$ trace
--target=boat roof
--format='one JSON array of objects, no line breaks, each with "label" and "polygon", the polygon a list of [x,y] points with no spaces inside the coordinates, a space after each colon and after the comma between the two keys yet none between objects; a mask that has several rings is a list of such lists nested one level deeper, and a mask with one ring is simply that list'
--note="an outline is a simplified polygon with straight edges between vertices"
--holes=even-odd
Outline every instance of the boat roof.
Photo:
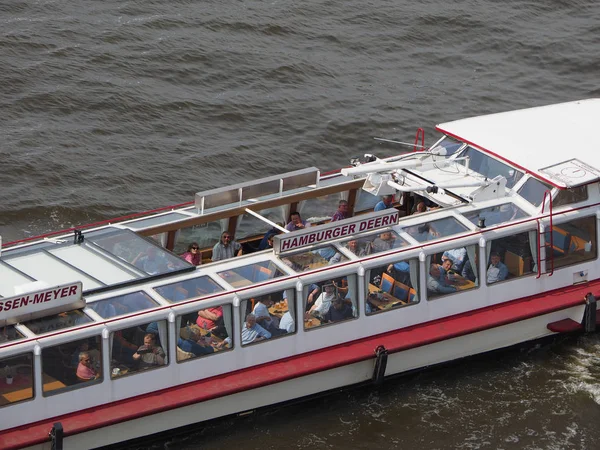
[{"label": "boat roof", "polygon": [[558,188],[571,188],[591,183],[600,180],[600,151],[594,149],[597,123],[600,116],[600,98],[595,98],[474,117],[440,124],[436,127],[439,131],[462,141],[466,142],[495,157],[503,160]]}]

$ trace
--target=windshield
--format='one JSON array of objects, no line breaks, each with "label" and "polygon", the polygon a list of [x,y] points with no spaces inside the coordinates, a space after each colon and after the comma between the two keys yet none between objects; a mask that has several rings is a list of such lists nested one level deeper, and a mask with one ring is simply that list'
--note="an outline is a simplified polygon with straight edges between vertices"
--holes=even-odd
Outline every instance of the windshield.
[{"label": "windshield", "polygon": [[[507,179],[506,187],[511,189],[523,175],[523,173],[506,164],[495,159],[471,147],[467,147],[460,155],[462,157],[469,157],[469,169],[480,174],[489,179],[493,179],[500,174]],[[465,165],[465,161],[458,161],[459,164]]]}]

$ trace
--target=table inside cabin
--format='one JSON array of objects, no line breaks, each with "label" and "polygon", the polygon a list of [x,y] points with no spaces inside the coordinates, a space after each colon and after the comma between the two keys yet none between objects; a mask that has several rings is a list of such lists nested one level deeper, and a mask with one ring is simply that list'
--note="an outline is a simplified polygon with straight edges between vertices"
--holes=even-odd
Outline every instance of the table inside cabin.
[{"label": "table inside cabin", "polygon": [[457,274],[453,274],[451,280],[449,280],[451,285],[453,285],[458,290],[467,290],[476,287],[476,283],[472,281],[461,276]]},{"label": "table inside cabin", "polygon": [[[212,333],[211,333],[210,340],[210,344],[214,349],[215,351],[219,351],[223,349],[222,344],[225,340],[221,338]],[[193,325],[189,325],[190,329],[198,333],[204,338],[206,339],[206,337],[210,332],[209,330],[200,327],[196,324],[191,324]]]},{"label": "table inside cabin", "polygon": [[279,318],[280,320],[287,311],[288,313],[288,305],[286,301],[282,301],[274,304],[270,307],[268,309],[269,313],[273,316]]},{"label": "table inside cabin", "polygon": [[370,282],[368,288],[370,294],[374,293],[378,295],[378,298],[376,299],[369,297],[368,300],[371,304],[381,310],[389,309],[395,306],[408,304],[406,302],[395,297],[390,294],[385,292],[381,292],[379,287],[371,283]]},{"label": "table inside cabin", "polygon": [[235,288],[245,287],[253,283],[253,282],[233,271],[226,271],[218,274],[222,279]]},{"label": "table inside cabin", "polygon": [[305,329],[307,329],[319,326],[321,325],[321,321],[318,319],[314,317],[307,319],[304,320],[304,325]]},{"label": "table inside cabin", "polygon": [[[5,379],[0,380],[0,405],[21,401],[32,397],[32,383],[31,374],[20,374],[18,373],[14,375],[12,384],[7,384]],[[43,374],[42,376],[44,393],[46,392],[66,387],[66,385],[60,381],[55,379],[49,375]]]}]

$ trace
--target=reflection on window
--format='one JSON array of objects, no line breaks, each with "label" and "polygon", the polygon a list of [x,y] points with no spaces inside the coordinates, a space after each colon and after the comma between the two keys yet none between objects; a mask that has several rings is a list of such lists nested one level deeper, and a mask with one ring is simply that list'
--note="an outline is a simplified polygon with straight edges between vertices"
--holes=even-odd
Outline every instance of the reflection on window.
[{"label": "reflection on window", "polygon": [[344,277],[332,279],[328,279],[305,286],[304,291],[305,310],[304,325],[304,329],[311,329],[329,324],[338,323],[358,317],[357,302],[356,275],[349,275]]},{"label": "reflection on window", "polygon": [[427,282],[427,290],[428,298],[431,299],[456,292],[463,291],[479,287],[477,248],[476,244],[471,246],[453,248],[442,253],[427,257],[426,267],[428,267]]},{"label": "reflection on window", "polygon": [[162,320],[120,330],[113,332],[111,335],[112,346],[111,351],[111,377],[112,379],[139,372],[162,367],[168,363],[167,354],[168,349],[167,338],[167,324],[165,320]]},{"label": "reflection on window", "polygon": [[218,274],[221,278],[234,287],[238,288],[280,277],[285,275],[275,264],[269,261],[264,261],[237,268],[230,269],[219,273]]},{"label": "reflection on window", "polygon": [[13,325],[8,325],[6,326],[0,327],[0,344],[16,340],[22,339],[25,337],[18,331],[17,331]]},{"label": "reflection on window", "polygon": [[338,204],[342,197],[341,193],[328,194],[330,195],[305,200],[301,202],[298,211],[301,215],[302,218],[312,223],[325,221],[330,219],[334,213],[338,208]]},{"label": "reflection on window", "polygon": [[551,189],[551,187],[534,178],[530,177],[521,187],[518,191],[518,194],[530,203],[536,206],[540,206],[543,201],[545,191]]},{"label": "reflection on window", "polygon": [[318,268],[343,262],[349,260],[340,253],[332,246],[326,246],[314,250],[298,253],[281,258],[282,262],[283,262],[297,272],[304,272],[309,270],[313,270]]},{"label": "reflection on window", "polygon": [[[250,214],[246,213],[241,215],[236,230],[236,238],[239,240],[250,236],[263,235],[272,228],[272,226]],[[281,206],[258,211],[259,214],[273,222],[278,223],[282,226],[285,226],[286,220],[283,213],[283,207]]]},{"label": "reflection on window", "polygon": [[12,404],[33,398],[33,359],[31,353],[0,359],[0,407]]},{"label": "reflection on window", "polygon": [[446,136],[443,140],[432,149],[437,151],[440,147],[446,150],[445,156],[449,156],[453,154],[459,150],[464,144],[454,139]]},{"label": "reflection on window", "polygon": [[379,196],[370,193],[360,188],[357,192],[354,211],[355,213],[369,210],[373,210],[376,204],[381,200]]},{"label": "reflection on window", "polygon": [[92,322],[93,321],[80,310],[75,310],[61,313],[54,315],[28,321],[21,323],[28,328],[35,334],[40,334],[47,333],[52,331],[64,329]]},{"label": "reflection on window", "polygon": [[507,203],[502,205],[499,205],[475,211],[462,213],[464,216],[475,225],[479,225],[481,220],[483,220],[483,225],[487,227],[498,224],[522,218],[528,215],[511,203]]},{"label": "reflection on window", "polygon": [[413,238],[420,242],[424,242],[449,236],[469,230],[453,217],[444,218],[421,224],[408,227],[404,230]]},{"label": "reflection on window", "polygon": [[[552,231],[552,247],[554,266],[556,268],[578,263],[588,260],[595,259],[597,254],[596,229],[596,218],[593,216],[574,220],[568,222],[553,226]],[[544,237],[548,247],[550,244],[550,231],[546,231]],[[549,270],[549,256],[546,254],[546,270]],[[547,246],[547,253],[549,249]]]},{"label": "reflection on window", "polygon": [[106,319],[156,307],[159,305],[145,293],[139,290],[138,292],[130,293],[91,303],[90,302],[87,306],[99,314],[102,318]]},{"label": "reflection on window", "polygon": [[487,250],[486,280],[488,284],[532,274],[537,271],[536,263],[537,261],[537,231],[530,231],[493,240]]},{"label": "reflection on window", "polygon": [[227,304],[203,309],[199,312],[177,317],[178,326],[177,359],[178,362],[214,354],[232,349],[232,309],[231,305]]},{"label": "reflection on window", "polygon": [[42,349],[42,370],[43,392],[53,394],[68,390],[76,389],[100,382],[102,378],[102,361],[100,336],[96,336]]},{"label": "reflection on window", "polygon": [[[471,147],[467,147],[460,155],[462,157],[469,157],[469,169],[476,172],[489,179],[492,179],[501,174],[507,180],[506,187],[510,189],[515,185],[517,181],[521,179],[523,173],[502,162],[495,159]],[[458,161],[459,164],[465,165],[465,161]]]},{"label": "reflection on window", "polygon": [[363,236],[359,238],[354,238],[341,243],[345,247],[357,256],[362,257],[371,254],[408,246],[410,244],[403,239],[395,232],[391,230],[387,230],[380,233]]},{"label": "reflection on window", "polygon": [[154,243],[140,237],[129,230],[118,230],[120,231],[102,234],[98,236],[92,235],[87,239],[110,253],[143,271],[149,275],[155,275],[180,270],[192,266],[184,260],[155,245]]},{"label": "reflection on window", "polygon": [[174,249],[174,253],[180,255],[187,251],[189,244],[193,242],[197,242],[200,248],[212,248],[219,240],[222,232],[221,223],[220,221],[215,221],[180,229],[177,234]]},{"label": "reflection on window", "polygon": [[410,304],[418,303],[419,299],[418,294],[419,264],[417,259],[399,260],[393,263],[371,269],[368,276],[369,282],[367,286],[366,307],[367,314],[373,314],[379,312],[392,310],[392,309]]},{"label": "reflection on window", "polygon": [[191,298],[207,296],[208,295],[219,292],[224,291],[217,283],[207,276],[203,276],[201,277],[195,278],[174,283],[154,288],[155,291],[164,298],[172,302],[180,302]]},{"label": "reflection on window", "polygon": [[588,199],[587,186],[580,186],[575,188],[567,189],[563,189],[559,190],[553,202],[553,206],[557,207],[580,202],[584,201]]},{"label": "reflection on window", "polygon": [[242,316],[241,330],[242,346],[261,341],[290,335],[294,333],[296,329],[296,311],[294,299],[294,291],[290,289],[275,292],[241,301]]}]

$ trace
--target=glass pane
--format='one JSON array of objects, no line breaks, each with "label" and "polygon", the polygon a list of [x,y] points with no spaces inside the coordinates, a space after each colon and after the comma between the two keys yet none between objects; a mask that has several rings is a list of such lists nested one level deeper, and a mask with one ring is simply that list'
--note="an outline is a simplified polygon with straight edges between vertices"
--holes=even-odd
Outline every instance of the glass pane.
[{"label": "glass pane", "polygon": [[166,299],[172,302],[178,302],[196,297],[202,297],[214,293],[224,291],[217,283],[207,276],[203,276],[201,277],[195,278],[154,288],[156,292]]},{"label": "glass pane", "polygon": [[31,352],[26,354],[11,357],[0,360],[0,407],[12,404],[33,398],[33,360]]},{"label": "glass pane", "polygon": [[575,188],[559,190],[553,202],[553,206],[556,207],[580,202],[584,201],[588,199],[587,186],[581,186]]},{"label": "glass pane", "polygon": [[179,318],[180,327],[178,331],[177,352],[177,361],[180,362],[233,349],[231,336],[232,324],[232,308],[230,304],[200,310],[196,313],[186,315]]},{"label": "glass pane", "polygon": [[324,280],[304,287],[305,310],[304,325],[305,330],[317,328],[321,326],[342,322],[358,317],[356,278],[355,274],[344,277]]},{"label": "glass pane", "polygon": [[171,213],[156,217],[151,217],[127,223],[126,226],[134,230],[137,230],[174,222],[179,220],[188,219],[190,218],[190,216],[176,212],[171,212]]},{"label": "glass pane", "polygon": [[410,245],[407,241],[402,238],[395,232],[391,230],[387,230],[381,233],[371,234],[367,236],[363,236],[359,238],[355,238],[342,242],[342,245],[348,249],[358,257],[362,257],[374,253],[386,251],[393,249],[400,248]]},{"label": "glass pane", "polygon": [[112,333],[111,364],[111,378],[113,379],[151,369],[159,368],[166,365],[168,361],[167,354],[168,349],[167,336],[167,324],[164,319],[163,321],[152,322],[120,330]]},{"label": "glass pane", "polygon": [[238,288],[280,277],[286,275],[275,264],[269,261],[264,261],[217,273],[220,277],[232,286]]},{"label": "glass pane", "polygon": [[[556,268],[578,263],[588,260],[595,259],[597,254],[596,229],[596,218],[594,216],[579,219],[553,226],[552,231],[552,241],[550,244],[550,232],[545,232],[545,237],[547,248],[546,253],[550,252],[550,246],[552,243],[552,256],[555,269]],[[551,263],[548,253],[546,257],[547,272]]]},{"label": "glass pane", "polygon": [[242,345],[246,345],[266,339],[271,339],[290,335],[294,333],[296,328],[295,309],[293,290],[290,289],[288,297],[288,291],[284,290],[275,292],[248,300],[242,300],[241,311],[246,312],[241,315],[242,320],[241,327],[241,331]]},{"label": "glass pane", "polygon": [[530,274],[537,270],[535,258],[532,254],[532,248],[537,253],[537,233],[532,231],[504,237],[491,241],[490,253],[488,257],[486,273],[487,283],[489,284]]},{"label": "glass pane", "polygon": [[[236,229],[236,239],[243,239],[250,236],[262,235],[272,228],[272,226],[250,214],[245,213],[241,217],[241,219]],[[283,215],[283,207],[275,207],[266,210],[258,211],[259,214],[273,222],[278,223],[282,226],[285,226],[285,218]]]},{"label": "glass pane", "polygon": [[139,291],[137,292],[131,293],[111,298],[90,303],[87,306],[99,314],[102,318],[106,319],[139,311],[150,309],[159,306],[155,301],[144,292]]},{"label": "glass pane", "polygon": [[281,261],[297,272],[302,272],[315,269],[321,267],[347,261],[348,259],[340,253],[336,251],[335,247],[331,246],[328,246],[313,250],[298,253],[281,258]]},{"label": "glass pane", "polygon": [[42,349],[41,357],[42,361],[43,392],[55,394],[66,388],[70,390],[84,387],[101,382],[102,378],[102,351],[100,336],[96,336]]},{"label": "glass pane", "polygon": [[450,137],[446,137],[432,149],[436,151],[442,148],[446,150],[445,156],[450,156],[460,149],[464,144]]},{"label": "glass pane", "polygon": [[93,322],[93,320],[84,314],[82,310],[74,310],[47,317],[23,322],[22,324],[32,331],[33,333],[37,335],[80,325]]},{"label": "glass pane", "polygon": [[330,220],[334,213],[337,211],[339,202],[342,198],[341,193],[337,193],[311,199],[309,199],[300,203],[299,212],[301,214],[302,218],[312,223]]},{"label": "glass pane", "polygon": [[357,191],[357,195],[354,209],[355,213],[373,209],[378,202],[380,201],[380,197],[372,194],[363,190],[362,188]]},{"label": "glass pane", "polygon": [[543,201],[544,192],[551,189],[549,186],[534,178],[529,178],[518,191],[518,194],[530,203],[536,206],[540,206]]},{"label": "glass pane", "polygon": [[222,230],[220,220],[185,228],[179,230],[176,237],[176,241],[174,249],[174,253],[180,255],[187,251],[188,246],[193,242],[197,242],[201,249],[210,249],[219,241]]},{"label": "glass pane", "polygon": [[16,340],[22,339],[25,337],[12,325],[7,325],[9,326],[0,327],[0,344]]},{"label": "glass pane", "polygon": [[11,297],[15,295],[14,286],[30,283],[32,280],[11,267],[0,262],[0,296],[7,297]]},{"label": "glass pane", "polygon": [[453,217],[449,217],[421,224],[408,227],[403,230],[419,242],[423,242],[449,236],[469,230]]},{"label": "glass pane", "polygon": [[[499,175],[504,176],[507,180],[506,188],[512,188],[515,184],[524,174],[510,166],[491,157],[471,147],[467,147],[460,155],[469,157],[469,169],[476,172],[485,177],[492,179]],[[465,165],[465,160],[457,162],[460,164]]]},{"label": "glass pane", "polygon": [[368,276],[369,282],[367,285],[366,308],[367,314],[372,314],[387,311],[410,304],[418,303],[419,299],[418,294],[419,268],[419,263],[417,259],[410,260],[399,260],[393,263],[371,269]]},{"label": "glass pane", "polygon": [[434,298],[453,293],[473,289],[479,286],[477,253],[478,249],[476,245],[472,245],[467,247],[460,247],[446,251],[441,255],[428,256],[427,293],[429,300]]},{"label": "glass pane", "polygon": [[479,226],[479,221],[482,220],[485,226],[490,226],[529,216],[519,208],[511,203],[505,204],[470,212],[463,213],[463,215],[475,225]]}]

